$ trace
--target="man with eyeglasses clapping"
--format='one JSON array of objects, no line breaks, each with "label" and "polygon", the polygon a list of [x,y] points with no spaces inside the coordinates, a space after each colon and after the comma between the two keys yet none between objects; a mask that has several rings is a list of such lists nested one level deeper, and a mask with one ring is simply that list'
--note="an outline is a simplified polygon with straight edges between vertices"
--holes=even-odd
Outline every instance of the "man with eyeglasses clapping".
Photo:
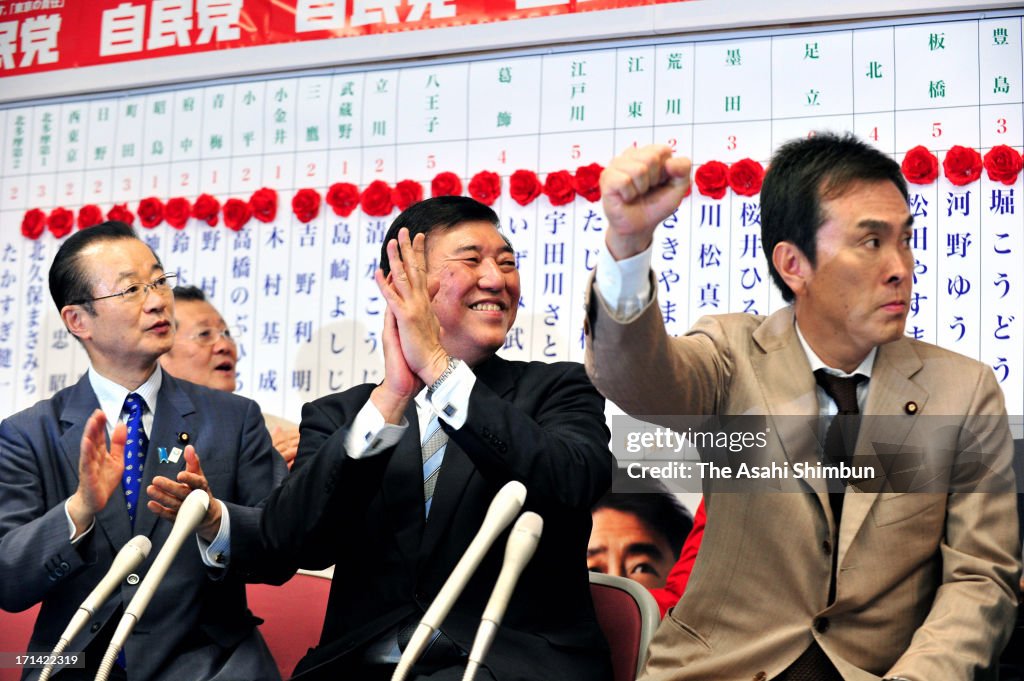
[{"label": "man with eyeglasses clapping", "polygon": [[[149,536],[154,548],[137,572],[143,575],[167,539],[179,506],[192,489],[204,489],[211,496],[209,511],[196,530],[198,545],[186,541],[126,645],[109,678],[135,681],[248,679],[278,681],[279,673],[246,607],[245,585],[231,565],[231,536],[258,523],[258,505],[285,475],[285,464],[273,449],[258,405],[249,399],[179,380],[161,369],[157,360],[174,344],[173,274],[166,273],[159,259],[127,224],[108,222],[73,234],[60,246],[49,272],[50,291],[64,324],[89,355],[91,368],[76,384],[0,422],[0,609],[18,611],[43,602],[29,645],[31,652],[50,652],[77,607],[108,570],[116,554],[133,535]],[[95,614],[66,650],[84,652],[86,669],[60,669],[54,679],[92,679],[122,612],[137,591],[140,579],[133,573]],[[22,679],[36,679],[40,669],[26,669]]]}]

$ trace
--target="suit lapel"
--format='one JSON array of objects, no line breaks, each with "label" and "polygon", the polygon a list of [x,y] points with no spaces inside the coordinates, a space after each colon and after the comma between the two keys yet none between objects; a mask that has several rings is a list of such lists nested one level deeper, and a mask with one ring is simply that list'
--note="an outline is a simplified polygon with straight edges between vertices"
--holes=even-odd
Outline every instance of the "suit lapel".
[{"label": "suit lapel", "polygon": [[405,435],[396,445],[382,482],[382,496],[399,548],[409,562],[413,563],[417,557],[424,530],[424,511],[421,440],[415,401],[410,401],[405,413],[405,418],[410,425]]},{"label": "suit lapel", "polygon": [[[100,407],[86,372],[73,388],[61,414],[63,433],[61,440],[64,455],[74,472],[74,478],[77,482],[82,437],[86,423],[94,411]],[[119,549],[131,538],[131,529],[122,488],[119,483],[103,510],[97,514],[95,520],[96,524],[114,548]]]},{"label": "suit lapel", "polygon": [[901,339],[880,347],[873,367],[868,397],[860,427],[852,466],[873,466],[877,477],[860,485],[859,491],[845,496],[839,543],[838,561],[841,565],[850,546],[887,480],[884,474],[887,460],[892,461],[884,454],[894,454],[902,446],[917,416],[905,414],[905,405],[912,400],[917,406],[918,414],[928,399],[928,392],[910,378],[923,367],[909,340]]},{"label": "suit lapel", "polygon": [[[819,409],[814,379],[804,350],[795,331],[792,307],[786,307],[769,316],[752,336],[765,353],[752,357],[752,364],[768,409],[773,417],[774,424],[791,469],[797,464],[817,464],[820,445],[817,432]],[[799,483],[816,494],[826,516],[832,518],[824,480],[801,478]]]},{"label": "suit lapel", "polygon": [[145,490],[155,477],[159,475],[175,480],[179,471],[185,470],[184,454],[174,463],[160,463],[158,449],[163,446],[169,454],[175,446],[185,448],[179,444],[178,434],[188,432],[191,436],[190,442],[202,457],[202,443],[195,440],[195,433],[190,431],[188,417],[195,412],[195,408],[187,394],[181,390],[176,380],[164,371],[154,411],[154,419],[145,461],[141,492],[140,506],[136,514],[135,533],[151,537],[158,518],[148,510],[144,502],[149,500]]},{"label": "suit lapel", "polygon": [[[450,437],[437,481],[430,516],[427,522],[420,553],[421,559],[430,556],[448,527],[470,480],[476,471],[474,464],[468,455],[457,442],[457,432],[444,425]],[[488,387],[501,398],[507,398],[515,387],[515,374],[510,363],[495,355],[473,369],[477,380]]]}]

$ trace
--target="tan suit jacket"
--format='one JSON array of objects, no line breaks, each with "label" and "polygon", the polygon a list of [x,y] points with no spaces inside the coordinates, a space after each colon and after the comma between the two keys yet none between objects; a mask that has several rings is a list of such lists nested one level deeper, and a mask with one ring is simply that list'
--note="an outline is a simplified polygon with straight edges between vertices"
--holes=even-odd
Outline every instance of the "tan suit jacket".
[{"label": "tan suit jacket", "polygon": [[[878,348],[853,463],[871,461],[875,442],[895,443],[903,451],[927,451],[940,484],[955,476],[967,487],[978,468],[955,465],[966,450],[982,451],[993,470],[987,481],[991,493],[900,493],[889,491],[846,492],[837,547],[833,546],[834,522],[824,485],[801,480],[805,493],[718,494],[705,483],[708,525],[685,595],[664,620],[652,642],[644,679],[663,681],[765,681],[781,673],[816,639],[846,680],[876,679],[887,674],[918,681],[947,681],[985,678],[1009,636],[1015,616],[1019,549],[1012,472],[1012,441],[1006,423],[1003,396],[991,370],[980,363],[929,344],[903,338]],[[737,314],[702,318],[683,338],[668,337],[655,300],[634,318],[620,324],[592,287],[586,328],[588,372],[597,389],[631,415],[761,414],[774,424],[768,444],[781,462],[814,461],[819,447],[813,435],[779,416],[817,417],[819,410],[813,374],[795,331],[792,307],[765,317]],[[827,604],[833,554],[838,549],[836,599]],[[929,414],[952,418],[957,427],[935,429]],[[979,432],[980,448],[970,442],[970,431]]]}]

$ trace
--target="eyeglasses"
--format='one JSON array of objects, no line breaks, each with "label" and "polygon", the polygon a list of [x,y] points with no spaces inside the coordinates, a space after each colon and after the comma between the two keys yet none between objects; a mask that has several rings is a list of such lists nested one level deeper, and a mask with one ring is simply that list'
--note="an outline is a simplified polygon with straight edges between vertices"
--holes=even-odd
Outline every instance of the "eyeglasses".
[{"label": "eyeglasses", "polygon": [[230,343],[235,344],[236,338],[239,334],[239,328],[233,328],[215,329],[211,328],[202,328],[187,337],[189,340],[201,346],[209,346],[215,344],[222,337]]},{"label": "eyeglasses", "polygon": [[134,283],[117,293],[78,301],[71,303],[77,305],[118,297],[129,303],[136,303],[145,299],[151,289],[161,295],[170,293],[177,277],[177,273],[166,273],[147,284],[141,283]]}]

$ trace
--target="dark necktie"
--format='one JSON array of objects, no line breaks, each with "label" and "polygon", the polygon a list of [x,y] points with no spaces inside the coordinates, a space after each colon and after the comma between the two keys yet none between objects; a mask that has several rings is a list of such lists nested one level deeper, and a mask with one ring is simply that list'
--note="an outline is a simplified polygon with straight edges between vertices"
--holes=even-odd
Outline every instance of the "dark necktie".
[{"label": "dark necktie", "polygon": [[128,413],[126,422],[127,428],[127,438],[124,451],[124,470],[122,480],[122,487],[126,501],[129,518],[133,528],[139,501],[139,496],[148,441],[142,422],[142,417],[144,402],[140,396],[131,392],[126,398],[123,409]]},{"label": "dark necktie", "polygon": [[857,398],[857,385],[867,378],[862,375],[843,377],[836,376],[821,369],[814,371],[817,382],[837,405],[839,418],[833,418],[826,434],[824,450],[826,463],[837,465],[850,462],[859,426],[859,418],[853,418],[860,414]]}]

